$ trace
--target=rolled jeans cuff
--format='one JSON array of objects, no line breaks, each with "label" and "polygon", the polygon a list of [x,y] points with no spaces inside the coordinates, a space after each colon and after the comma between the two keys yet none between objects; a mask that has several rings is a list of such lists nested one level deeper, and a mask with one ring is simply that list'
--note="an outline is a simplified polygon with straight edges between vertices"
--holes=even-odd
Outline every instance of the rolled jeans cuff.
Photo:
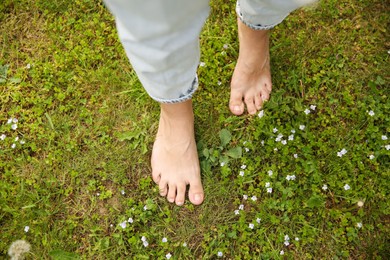
[{"label": "rolled jeans cuff", "polygon": [[148,95],[154,100],[160,103],[167,104],[171,104],[184,102],[192,98],[193,95],[198,88],[198,78],[196,75],[190,87],[186,93],[182,95],[178,98],[172,99],[164,99],[155,97],[151,94]]}]

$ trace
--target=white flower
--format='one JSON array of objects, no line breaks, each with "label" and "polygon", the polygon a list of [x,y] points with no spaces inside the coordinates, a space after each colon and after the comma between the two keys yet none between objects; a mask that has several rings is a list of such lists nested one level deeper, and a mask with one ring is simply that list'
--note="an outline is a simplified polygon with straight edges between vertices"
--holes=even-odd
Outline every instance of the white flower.
[{"label": "white flower", "polygon": [[246,165],[242,165],[241,168],[242,169],[246,169],[247,166]]},{"label": "white flower", "polygon": [[386,150],[390,150],[390,144],[388,145],[386,145],[385,148]]},{"label": "white flower", "polygon": [[24,259],[24,255],[29,252],[31,247],[29,243],[24,240],[15,240],[11,245],[8,251],[8,255],[12,258],[10,259],[13,260]]},{"label": "white flower", "polygon": [[223,47],[225,49],[229,48],[228,47],[228,44],[224,44]]},{"label": "white flower", "polygon": [[305,125],[300,125],[299,128],[300,130],[304,130],[305,129]]},{"label": "white flower", "polygon": [[367,113],[371,116],[374,116],[375,114],[373,110],[371,110]]},{"label": "white flower", "polygon": [[99,191],[96,195],[96,196],[100,196],[100,195]]},{"label": "white flower", "polygon": [[311,111],[309,109],[305,109],[304,112],[306,115],[310,114]]},{"label": "white flower", "polygon": [[248,195],[243,195],[243,199],[246,200],[248,199]]},{"label": "white flower", "polygon": [[261,221],[261,218],[257,218],[256,221],[259,225]]},{"label": "white flower", "polygon": [[325,183],[322,187],[322,190],[326,191],[328,188],[328,187]]},{"label": "white flower", "polygon": [[165,243],[168,241],[166,237],[164,237],[163,239],[162,237],[162,242]]},{"label": "white flower", "polygon": [[221,162],[220,165],[222,168],[225,164],[225,162]]},{"label": "white flower", "polygon": [[21,145],[25,144],[25,141],[24,140],[20,140],[20,144],[23,144]]},{"label": "white flower", "polygon": [[28,233],[27,232],[29,231],[30,227],[29,226],[25,226],[24,228],[24,232]]},{"label": "white flower", "polygon": [[268,173],[269,176],[272,176],[273,175],[273,171],[271,170],[269,170]]},{"label": "white flower", "polygon": [[278,148],[274,148],[274,151],[278,151]]},{"label": "white flower", "polygon": [[243,177],[245,173],[243,172],[245,171],[240,171],[239,174],[242,178]]},{"label": "white flower", "polygon": [[129,223],[133,223],[134,222],[132,218],[129,218],[128,221]]},{"label": "white flower", "polygon": [[142,236],[141,238],[141,242],[142,240],[143,242],[147,241],[146,237],[144,236]]},{"label": "white flower", "polygon": [[296,176],[294,175],[287,175],[286,179],[289,181],[291,180],[295,180],[296,178]]},{"label": "white flower", "polygon": [[31,67],[31,64],[27,64],[25,68],[28,69],[32,68]]},{"label": "white flower", "polygon": [[272,188],[267,188],[267,193],[272,193]]},{"label": "white flower", "polygon": [[148,211],[148,208],[146,204],[143,208],[145,212],[147,209]]},{"label": "white flower", "polygon": [[357,203],[358,208],[359,207],[363,207],[364,203],[364,201],[359,200]]},{"label": "white flower", "polygon": [[19,137],[16,137],[15,140],[16,143],[19,139]]},{"label": "white flower", "polygon": [[297,237],[295,237],[295,241],[299,241],[299,238]]},{"label": "white flower", "polygon": [[14,131],[15,130],[17,129],[17,124],[12,124],[11,127]]},{"label": "white flower", "polygon": [[246,152],[249,152],[249,148],[245,148],[247,147],[244,148]]},{"label": "white flower", "polygon": [[121,223],[120,222],[120,226],[124,229],[126,228],[127,224],[127,222],[125,221]]},{"label": "white flower", "polygon": [[266,182],[265,186],[266,188],[270,187],[270,182]]},{"label": "white flower", "polygon": [[5,133],[4,135],[3,133],[0,137],[0,140],[4,140],[6,137]]},{"label": "white flower", "polygon": [[316,110],[316,106],[314,105],[310,105],[310,109],[314,111]]},{"label": "white flower", "polygon": [[284,251],[282,249],[280,252],[280,255],[284,255]]},{"label": "white flower", "polygon": [[262,146],[264,146],[264,140],[262,140],[261,143]]},{"label": "white flower", "polygon": [[357,225],[358,228],[362,228],[362,223],[360,222],[358,222]]},{"label": "white flower", "polygon": [[340,157],[341,157],[347,153],[347,151],[344,147],[340,152],[337,152],[337,156]]},{"label": "white flower", "polygon": [[14,142],[11,146],[12,150],[13,149],[17,146],[16,145]]},{"label": "white flower", "polygon": [[288,138],[289,141],[293,141],[294,139],[294,135],[292,134],[293,135],[289,135]]},{"label": "white flower", "polygon": [[12,121],[13,123],[17,123],[18,121],[18,119],[17,118],[13,118]]},{"label": "white flower", "polygon": [[199,65],[201,67],[203,67],[207,64],[204,62],[200,62]]},{"label": "white flower", "polygon": [[281,142],[284,146],[285,144],[286,146],[287,142],[286,140],[282,140]]},{"label": "white flower", "polygon": [[166,259],[169,259],[173,256],[169,253],[167,254],[166,255]]},{"label": "white flower", "polygon": [[293,154],[294,158],[298,158],[298,154],[294,154],[294,156]]},{"label": "white flower", "polygon": [[257,201],[257,197],[256,196],[252,196],[251,199],[253,201]]},{"label": "white flower", "polygon": [[387,140],[388,139],[386,135],[382,135],[381,138],[383,140]]},{"label": "white flower", "polygon": [[222,257],[223,255],[223,254],[220,250],[217,254],[218,257]]},{"label": "white flower", "polygon": [[369,154],[369,159],[372,160],[376,157],[375,156],[371,154],[370,156]]},{"label": "white flower", "polygon": [[250,229],[253,229],[254,228],[254,224],[252,223],[250,223],[249,226]]},{"label": "white flower", "polygon": [[345,190],[349,190],[351,187],[347,184],[345,184],[344,187]]},{"label": "white flower", "polygon": [[295,134],[296,133],[295,129],[292,129],[291,132],[293,134]]},{"label": "white flower", "polygon": [[235,215],[239,215],[239,210],[236,210],[234,211]]},{"label": "white flower", "polygon": [[278,129],[277,128],[273,128],[273,133],[279,132],[278,131]]},{"label": "white flower", "polygon": [[219,86],[223,84],[221,83],[223,82],[219,81],[217,83]]},{"label": "white flower", "polygon": [[149,244],[148,241],[143,241],[143,245],[144,247],[148,247]]},{"label": "white flower", "polygon": [[123,190],[121,190],[121,194],[124,195],[125,195],[125,191]]},{"label": "white flower", "polygon": [[11,118],[7,120],[7,124],[11,124],[13,120],[13,118]]},{"label": "white flower", "polygon": [[244,210],[244,205],[242,204],[240,205],[239,206],[239,210]]},{"label": "white flower", "polygon": [[264,116],[264,110],[260,110],[259,114],[258,112],[258,117],[261,118]]},{"label": "white flower", "polygon": [[288,235],[285,235],[284,238],[285,241],[289,241],[290,239]]},{"label": "white flower", "polygon": [[287,246],[291,245],[290,244],[289,241],[284,241],[284,245]]},{"label": "white flower", "polygon": [[183,247],[187,247],[187,243],[185,241],[182,245]]}]

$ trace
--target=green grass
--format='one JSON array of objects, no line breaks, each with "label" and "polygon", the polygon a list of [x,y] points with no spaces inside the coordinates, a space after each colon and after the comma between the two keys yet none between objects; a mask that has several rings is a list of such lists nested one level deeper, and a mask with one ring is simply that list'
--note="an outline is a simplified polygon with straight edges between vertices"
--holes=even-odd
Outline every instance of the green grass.
[{"label": "green grass", "polygon": [[[17,1],[5,0],[0,5],[0,135],[5,134],[6,138],[0,141],[0,258],[7,258],[7,251],[13,240],[24,239],[32,245],[27,259],[164,259],[169,252],[173,259],[215,259],[220,251],[225,259],[388,259],[390,255],[389,220],[389,141],[384,136],[390,137],[389,73],[389,8],[386,1],[327,0],[312,9],[296,11],[272,31],[271,52],[273,83],[272,99],[265,105],[264,116],[232,116],[228,110],[229,84],[238,54],[238,44],[233,1],[213,0],[211,15],[201,35],[202,59],[206,66],[199,69],[200,87],[194,98],[197,138],[206,198],[202,206],[194,206],[187,202],[183,207],[173,206],[160,196],[150,176],[150,152],[157,126],[159,106],[147,96],[133,71],[117,38],[113,18],[99,1],[86,0],[66,1]],[[8,118],[18,118],[17,129],[12,131]],[[123,228],[119,225],[131,217],[134,221]],[[286,146],[276,140],[278,134],[283,134]],[[146,236],[149,246],[143,247],[141,236]],[[266,182],[273,188],[273,193],[267,193]],[[289,246],[284,245],[285,235],[289,235]],[[343,148],[348,152],[341,157],[337,155]],[[295,175],[295,180],[286,180],[287,175]],[[288,139],[294,129],[294,141]],[[243,204],[244,209],[234,213]]]}]

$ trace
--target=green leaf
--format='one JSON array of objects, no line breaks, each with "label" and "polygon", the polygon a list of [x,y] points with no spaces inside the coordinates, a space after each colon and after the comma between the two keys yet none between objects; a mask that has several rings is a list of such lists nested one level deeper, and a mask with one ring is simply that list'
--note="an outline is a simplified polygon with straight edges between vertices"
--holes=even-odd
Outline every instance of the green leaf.
[{"label": "green leaf", "polygon": [[242,148],[240,147],[235,147],[226,152],[226,155],[232,158],[233,158],[237,159],[242,157]]},{"label": "green leaf", "polygon": [[226,129],[222,129],[219,134],[221,142],[221,146],[224,147],[231,141],[231,137],[232,137],[230,132]]},{"label": "green leaf", "polygon": [[312,208],[316,207],[320,207],[322,205],[323,201],[323,200],[320,196],[316,195],[315,195],[311,197],[307,202],[308,207]]},{"label": "green leaf", "polygon": [[49,255],[54,259],[52,260],[71,260],[80,259],[80,258],[77,254],[69,252],[68,252],[61,250],[54,250],[50,252],[49,251]]}]

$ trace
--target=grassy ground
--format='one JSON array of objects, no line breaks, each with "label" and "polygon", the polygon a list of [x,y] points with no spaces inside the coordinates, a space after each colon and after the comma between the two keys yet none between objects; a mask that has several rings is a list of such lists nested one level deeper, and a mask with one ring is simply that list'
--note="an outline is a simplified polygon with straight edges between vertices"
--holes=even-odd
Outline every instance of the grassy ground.
[{"label": "grassy ground", "polygon": [[[0,137],[0,244],[0,258],[7,258],[7,249],[14,240],[23,239],[32,244],[28,259],[165,259],[171,255],[173,259],[215,258],[238,259],[389,259],[389,205],[390,107],[389,100],[389,6],[385,0],[324,0],[315,8],[295,12],[273,30],[271,48],[274,91],[261,116],[232,117],[227,108],[230,78],[236,61],[238,48],[233,0],[213,0],[211,16],[201,35],[203,67],[199,68],[200,88],[194,98],[198,146],[206,195],[205,203],[197,207],[187,203],[182,207],[173,206],[158,196],[158,190],[151,180],[149,163],[150,151],[157,125],[159,107],[144,92],[129,64],[117,37],[112,17],[100,2],[90,0],[20,1],[4,0],[0,5]],[[142,236],[149,243],[145,248]]]}]

